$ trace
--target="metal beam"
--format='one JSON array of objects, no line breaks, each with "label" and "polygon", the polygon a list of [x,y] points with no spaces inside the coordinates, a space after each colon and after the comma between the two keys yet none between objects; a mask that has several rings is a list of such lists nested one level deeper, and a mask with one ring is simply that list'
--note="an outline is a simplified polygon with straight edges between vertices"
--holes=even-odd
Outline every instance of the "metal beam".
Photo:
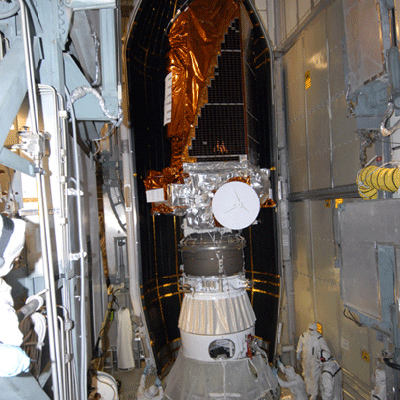
[{"label": "metal beam", "polygon": [[355,197],[359,198],[358,190],[358,186],[355,184],[351,184],[347,185],[338,186],[333,188],[325,188],[313,190],[310,190],[302,192],[290,193],[289,197],[289,201],[291,202],[307,200],[319,200],[339,198],[344,198]]},{"label": "metal beam", "polygon": [[[77,120],[84,120],[107,121],[109,120],[102,111],[98,100],[91,94],[87,94],[87,95],[77,100],[76,99],[76,104],[80,106],[74,108],[75,114]],[[71,94],[76,88],[84,86],[91,86],[75,62],[69,54],[65,53],[64,52],[65,76],[66,86]]]},{"label": "metal beam", "polygon": [[16,38],[12,43],[12,45],[0,63],[0,147],[2,147],[8,135],[11,126],[19,110],[27,91],[27,86],[25,65],[24,52],[24,47],[22,38]]},{"label": "metal beam", "polygon": [[0,151],[0,164],[5,166],[16,170],[26,174],[33,177],[35,176],[35,165],[31,162],[6,148],[3,147]]},{"label": "metal beam", "polygon": [[100,33],[101,55],[102,92],[102,94],[106,102],[106,105],[111,114],[116,115],[118,114],[118,95],[117,90],[118,80],[117,50],[119,41],[117,40],[115,9],[102,9],[99,11],[100,17]]}]

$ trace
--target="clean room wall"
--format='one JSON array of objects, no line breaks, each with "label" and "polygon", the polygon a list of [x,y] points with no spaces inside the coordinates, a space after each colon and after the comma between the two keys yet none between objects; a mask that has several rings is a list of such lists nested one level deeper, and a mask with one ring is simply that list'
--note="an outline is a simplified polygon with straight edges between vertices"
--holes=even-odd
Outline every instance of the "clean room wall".
[{"label": "clean room wall", "polygon": [[[345,38],[343,23],[342,4],[337,0],[321,11],[301,32],[283,58],[287,80],[285,89],[287,105],[287,135],[289,156],[288,160],[290,193],[311,193],[311,198],[290,203],[291,242],[293,269],[296,337],[300,335],[314,319],[321,324],[323,334],[333,354],[339,361],[346,374],[356,381],[356,385],[365,388],[370,385],[371,364],[364,361],[361,356],[363,349],[371,350],[373,338],[368,328],[361,329],[343,317],[343,306],[340,294],[340,270],[335,267],[334,217],[335,205],[333,200],[316,200],[323,190],[354,184],[359,167],[359,141],[355,119],[348,116],[343,68],[343,45]],[[357,399],[364,395],[358,390]],[[374,357],[380,356],[380,352],[375,352]]]},{"label": "clean room wall", "polygon": [[[333,354],[342,366],[345,377],[345,398],[366,399],[373,385],[371,379],[377,359],[381,357],[384,344],[373,329],[358,326],[343,316],[343,304],[340,293],[340,269],[337,262],[338,252],[335,240],[336,214],[335,197],[341,198],[340,193],[355,185],[357,173],[360,168],[360,139],[358,135],[356,119],[350,117],[346,96],[345,72],[346,68],[346,43],[342,1],[314,2],[290,0],[282,2],[276,10],[275,26],[266,27],[277,51],[276,58],[282,56],[284,68],[283,79],[285,97],[284,106],[287,147],[287,160],[289,195],[289,218],[291,259],[294,293],[295,345],[298,337],[314,320],[321,324],[323,334]],[[273,6],[272,1],[256,2],[260,14]],[[282,313],[283,329],[287,328],[285,306]],[[344,203],[358,198],[355,191],[352,199],[344,199]],[[365,354],[369,355],[369,363],[365,358]],[[367,156],[373,155],[370,148]]]}]

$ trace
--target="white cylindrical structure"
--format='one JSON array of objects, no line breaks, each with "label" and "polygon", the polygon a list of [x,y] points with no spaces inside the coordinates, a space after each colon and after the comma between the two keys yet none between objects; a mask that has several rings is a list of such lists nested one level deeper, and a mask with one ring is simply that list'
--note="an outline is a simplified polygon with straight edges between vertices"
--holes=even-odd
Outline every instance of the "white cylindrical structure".
[{"label": "white cylindrical structure", "polygon": [[178,323],[181,336],[181,349],[168,377],[165,397],[171,400],[204,400],[208,399],[223,400],[240,399],[245,400],[278,399],[279,395],[278,381],[272,372],[265,355],[257,351],[254,342],[256,317],[245,289],[249,286],[244,274],[244,254],[245,240],[235,233],[216,232],[192,235],[183,239],[179,247],[182,254],[184,272],[180,282],[185,291]]},{"label": "white cylindrical structure", "polygon": [[256,318],[247,294],[243,288],[226,291],[201,293],[197,292],[184,295],[178,324],[179,330],[199,335],[219,335],[228,334],[245,330],[254,326]]}]

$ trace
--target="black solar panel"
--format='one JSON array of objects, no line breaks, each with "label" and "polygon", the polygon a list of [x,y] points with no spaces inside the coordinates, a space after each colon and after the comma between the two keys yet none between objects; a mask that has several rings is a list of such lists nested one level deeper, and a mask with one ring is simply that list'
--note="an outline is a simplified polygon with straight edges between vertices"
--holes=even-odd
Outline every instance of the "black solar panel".
[{"label": "black solar panel", "polygon": [[221,46],[221,53],[218,57],[218,64],[215,70],[215,76],[208,89],[208,103],[202,107],[195,133],[195,137],[189,150],[189,156],[196,157],[198,162],[209,161],[238,160],[240,156],[246,154],[246,139],[245,116],[241,47],[240,40],[239,20],[235,19],[225,35],[224,41]]}]

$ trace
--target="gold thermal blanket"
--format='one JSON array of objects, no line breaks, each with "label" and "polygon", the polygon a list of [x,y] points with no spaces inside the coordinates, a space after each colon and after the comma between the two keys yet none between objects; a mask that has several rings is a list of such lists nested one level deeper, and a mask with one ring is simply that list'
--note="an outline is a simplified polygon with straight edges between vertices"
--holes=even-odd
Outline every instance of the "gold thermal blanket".
[{"label": "gold thermal blanket", "polygon": [[172,94],[171,121],[167,128],[167,134],[171,139],[171,165],[161,173],[149,170],[148,177],[145,181],[146,189],[165,187],[169,183],[180,183],[182,179],[182,168],[183,162],[194,161],[189,159],[188,148],[194,135],[200,109],[207,101],[207,87],[213,77],[218,55],[221,49],[221,44],[230,24],[239,14],[239,6],[235,0],[194,0],[187,9],[178,16],[171,27],[169,34],[170,51],[168,53],[169,64],[168,69],[172,74]]}]

